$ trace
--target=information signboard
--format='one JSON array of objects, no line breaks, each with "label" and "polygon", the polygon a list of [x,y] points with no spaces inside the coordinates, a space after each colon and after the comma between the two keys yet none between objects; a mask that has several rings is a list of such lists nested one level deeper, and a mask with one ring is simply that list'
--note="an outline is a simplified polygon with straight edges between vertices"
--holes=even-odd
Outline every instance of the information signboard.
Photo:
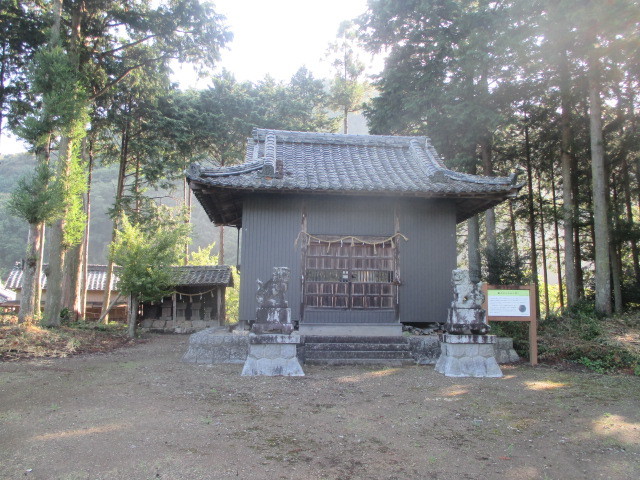
[{"label": "information signboard", "polygon": [[537,316],[535,299],[536,297],[536,290],[534,285],[520,286],[494,286],[485,284],[483,288],[485,296],[485,302],[483,306],[487,313],[487,321],[521,321],[530,322],[529,335],[530,364],[537,365]]},{"label": "information signboard", "polygon": [[487,306],[488,310],[492,316],[521,317],[529,317],[531,313],[530,294],[529,290],[506,290],[488,289],[488,302]]}]

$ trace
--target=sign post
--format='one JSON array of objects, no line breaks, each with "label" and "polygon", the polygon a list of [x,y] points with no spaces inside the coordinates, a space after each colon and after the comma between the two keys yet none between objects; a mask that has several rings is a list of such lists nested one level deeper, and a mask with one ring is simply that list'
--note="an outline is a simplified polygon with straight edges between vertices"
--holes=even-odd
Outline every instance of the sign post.
[{"label": "sign post", "polygon": [[529,360],[532,365],[537,365],[537,319],[536,304],[535,300],[536,290],[534,285],[520,286],[494,286],[485,284],[483,288],[485,296],[485,302],[483,306],[487,313],[487,321],[510,321],[529,322]]}]

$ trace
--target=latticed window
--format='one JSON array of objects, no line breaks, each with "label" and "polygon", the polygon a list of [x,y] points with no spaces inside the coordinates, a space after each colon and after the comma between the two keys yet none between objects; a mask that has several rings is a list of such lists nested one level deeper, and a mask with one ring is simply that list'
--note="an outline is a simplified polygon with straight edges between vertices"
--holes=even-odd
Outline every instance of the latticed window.
[{"label": "latticed window", "polygon": [[304,290],[306,307],[346,309],[394,309],[395,305],[397,287],[395,283],[396,278],[396,250],[393,242],[376,243],[376,237],[364,237],[362,242],[311,239],[308,244],[305,257],[305,281]]}]

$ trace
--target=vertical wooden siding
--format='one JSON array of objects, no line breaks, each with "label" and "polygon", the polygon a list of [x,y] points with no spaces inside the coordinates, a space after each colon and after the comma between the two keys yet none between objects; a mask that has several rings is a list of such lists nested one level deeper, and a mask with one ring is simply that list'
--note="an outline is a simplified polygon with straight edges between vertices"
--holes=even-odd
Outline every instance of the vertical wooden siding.
[{"label": "vertical wooden siding", "polygon": [[455,212],[452,203],[444,201],[405,202],[400,210],[400,231],[410,239],[406,242],[400,242],[399,258],[402,286],[399,291],[400,299],[400,322],[445,322],[448,308],[452,300],[451,277],[452,270],[456,268],[456,235]]},{"label": "vertical wooden siding", "polygon": [[287,195],[255,195],[245,199],[243,207],[243,223],[241,239],[242,270],[241,275],[239,318],[243,320],[255,320],[257,303],[255,297],[258,279],[265,281],[271,278],[273,267],[288,267],[291,271],[291,279],[287,296],[293,320],[299,320],[299,307],[301,295],[300,282],[301,277],[299,248],[294,247],[294,243],[301,229],[302,203],[298,197]]},{"label": "vertical wooden siding", "polygon": [[[444,322],[452,295],[450,284],[451,272],[456,266],[455,212],[452,202],[434,200],[345,197],[281,195],[256,195],[246,198],[243,209],[242,262],[240,301],[240,320],[255,320],[255,303],[256,279],[268,280],[274,266],[288,266],[291,270],[291,280],[287,296],[294,320],[299,321],[301,296],[301,249],[293,245],[301,229],[301,217],[304,204],[307,214],[307,228],[309,233],[316,234],[392,236],[395,232],[395,218],[394,211],[398,211],[400,232],[407,236],[408,242],[399,240],[399,260],[402,285],[399,290],[400,322]],[[310,315],[306,312],[304,322],[354,322],[375,323],[395,321],[395,312],[353,312],[317,311]]]}]

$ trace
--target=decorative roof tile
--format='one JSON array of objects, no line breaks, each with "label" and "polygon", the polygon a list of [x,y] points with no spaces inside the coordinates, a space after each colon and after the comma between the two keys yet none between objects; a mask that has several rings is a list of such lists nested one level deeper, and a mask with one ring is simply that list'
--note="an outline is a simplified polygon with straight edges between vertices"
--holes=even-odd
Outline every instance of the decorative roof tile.
[{"label": "decorative roof tile", "polygon": [[489,177],[464,174],[447,169],[427,137],[417,137],[327,134],[255,129],[252,138],[248,139],[245,161],[242,165],[204,169],[194,163],[186,173],[189,184],[212,220],[217,224],[241,226],[241,197],[248,192],[309,193],[359,195],[377,194],[431,198],[479,199],[475,201],[459,202],[458,220],[467,218],[517,193],[520,186],[516,184],[515,174],[509,177]]}]

